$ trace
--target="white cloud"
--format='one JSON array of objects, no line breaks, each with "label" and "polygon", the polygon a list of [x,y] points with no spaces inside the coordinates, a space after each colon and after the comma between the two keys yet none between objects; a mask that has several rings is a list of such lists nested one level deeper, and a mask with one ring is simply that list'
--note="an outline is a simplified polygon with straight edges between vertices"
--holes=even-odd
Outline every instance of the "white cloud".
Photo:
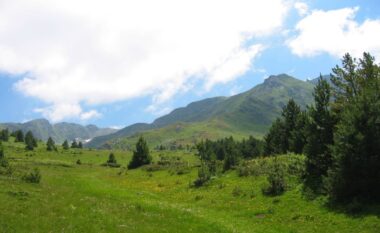
[{"label": "white cloud", "polygon": [[294,5],[294,7],[297,11],[300,16],[304,16],[308,13],[309,9],[308,5],[304,2],[295,2]]},{"label": "white cloud", "polygon": [[346,8],[328,11],[316,10],[301,20],[296,26],[296,30],[298,31],[298,35],[287,42],[293,53],[299,56],[314,56],[323,53],[328,53],[333,56],[340,57],[348,52],[355,57],[361,56],[363,52],[371,52],[373,56],[380,57],[380,20],[374,20],[368,19],[361,23],[355,22],[355,16],[359,8]]},{"label": "white cloud", "polygon": [[116,125],[112,125],[114,126],[109,126],[109,128],[119,130],[125,127],[126,126]]},{"label": "white cloud", "polygon": [[25,94],[45,101],[49,107],[37,110],[54,121],[70,117],[91,117],[99,115],[82,112],[81,103],[92,105],[124,100],[144,95],[152,95],[154,103],[168,100],[179,91],[186,90],[193,79],[202,80],[208,88],[217,83],[227,82],[246,72],[250,67],[251,62],[264,48],[262,44],[245,44],[254,37],[271,35],[280,29],[289,8],[285,0],[195,0],[191,1],[179,0],[142,0],[138,1],[116,0],[103,1],[99,0],[32,1],[26,0],[2,0],[0,10],[0,69],[14,74],[27,73],[26,77],[16,83],[16,89]]},{"label": "white cloud", "polygon": [[87,112],[83,112],[80,114],[80,118],[83,120],[86,120],[94,118],[98,118],[101,117],[101,114],[99,113],[95,110],[91,110]]}]

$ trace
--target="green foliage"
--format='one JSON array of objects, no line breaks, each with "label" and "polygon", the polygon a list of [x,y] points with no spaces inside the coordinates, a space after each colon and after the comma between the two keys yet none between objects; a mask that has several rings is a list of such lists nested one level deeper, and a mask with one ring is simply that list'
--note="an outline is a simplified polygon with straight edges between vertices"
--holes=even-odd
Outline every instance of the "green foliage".
[{"label": "green foliage", "polygon": [[331,88],[327,81],[320,77],[313,93],[315,103],[308,110],[309,117],[305,127],[306,137],[305,153],[307,157],[306,163],[307,169],[305,182],[306,186],[317,193],[323,192],[323,179],[326,177],[328,169],[331,167],[332,161],[330,147],[333,143],[333,130],[335,123],[334,118],[330,109],[330,104]]},{"label": "green foliage", "polygon": [[306,121],[306,113],[301,111],[299,106],[295,102],[293,99],[290,99],[287,104],[282,110],[281,117],[276,119],[276,120],[272,125],[268,133],[264,138],[265,143],[264,146],[264,154],[266,155],[283,154],[288,152],[292,152],[300,154],[303,150],[306,140],[304,130],[305,125]]},{"label": "green foliage", "polygon": [[257,139],[252,136],[249,136],[248,140],[243,139],[240,144],[239,142],[238,144],[238,148],[240,148],[241,156],[245,159],[249,159],[258,157],[262,155],[263,153],[263,143],[262,141]]},{"label": "green foliage", "polygon": [[201,166],[198,170],[198,174],[197,178],[193,183],[194,187],[200,187],[204,185],[210,180],[211,176],[211,174],[209,166],[203,162],[202,161]]},{"label": "green foliage", "polygon": [[50,137],[49,136],[47,143],[46,142],[47,150],[48,151],[57,151],[57,148],[56,148],[54,140]]},{"label": "green foliage", "polygon": [[267,194],[268,195],[279,195],[283,193],[286,189],[285,173],[286,171],[282,163],[281,163],[277,161],[279,160],[275,159],[269,172],[268,179],[269,186],[263,189],[263,193]]},{"label": "green foliage", "polygon": [[4,149],[2,144],[0,140],[0,161],[2,158],[3,160],[5,156],[4,155]]},{"label": "green foliage", "polygon": [[29,173],[24,175],[24,176],[21,178],[25,181],[29,183],[40,183],[41,179],[41,177],[40,170],[38,168],[34,168],[36,169],[33,169],[33,171]]},{"label": "green foliage", "polygon": [[4,129],[0,131],[0,141],[8,141],[9,139],[9,131],[8,129]]},{"label": "green foliage", "polygon": [[64,150],[68,150],[69,148],[69,144],[67,140],[65,140],[62,145],[62,146]]},{"label": "green foliage", "polygon": [[139,167],[143,165],[150,164],[152,160],[152,158],[151,158],[148,146],[144,138],[141,136],[136,144],[136,148],[133,154],[132,160],[130,162],[128,166],[129,169],[133,169]]},{"label": "green foliage", "polygon": [[18,130],[14,132],[15,140],[15,142],[24,142],[24,135],[22,130]]},{"label": "green foliage", "polygon": [[71,144],[71,148],[78,148],[78,144],[76,140],[73,140]]},{"label": "green foliage", "polygon": [[82,149],[83,147],[83,145],[81,141],[79,141],[78,146],[78,148]]},{"label": "green foliage", "polygon": [[27,151],[28,150],[33,150],[36,146],[37,148],[37,141],[34,137],[32,132],[30,131],[28,131],[25,136],[25,142]]},{"label": "green foliage", "polygon": [[335,75],[333,81],[338,90],[336,94],[340,120],[337,125],[337,129],[334,136],[333,155],[332,159],[333,165],[330,170],[327,182],[330,195],[335,201],[350,201],[354,199],[365,200],[380,201],[380,102],[380,67],[374,63],[374,58],[365,52],[363,58],[358,61],[352,58],[347,54],[343,60],[343,68],[336,67],[334,70]]},{"label": "green foliage", "polygon": [[109,158],[108,156],[107,164],[117,164],[117,161],[114,155],[114,153],[110,153]]}]

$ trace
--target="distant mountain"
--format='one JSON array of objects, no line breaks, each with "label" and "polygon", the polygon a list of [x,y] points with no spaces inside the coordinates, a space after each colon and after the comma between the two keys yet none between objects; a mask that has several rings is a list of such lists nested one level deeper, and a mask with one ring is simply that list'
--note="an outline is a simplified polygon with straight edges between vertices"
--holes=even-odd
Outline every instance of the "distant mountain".
[{"label": "distant mountain", "polygon": [[46,141],[48,137],[52,137],[57,143],[60,143],[67,139],[68,140],[80,139],[82,140],[91,139],[95,137],[114,133],[118,130],[107,128],[99,128],[95,125],[91,125],[83,126],[78,124],[70,123],[62,122],[64,123],[50,124],[49,120],[43,119],[38,119],[30,121],[23,123],[0,123],[0,128],[8,128],[10,131],[21,130],[25,133],[30,130],[36,138]]},{"label": "distant mountain", "polygon": [[129,126],[113,134],[95,138],[85,146],[92,147],[130,148],[136,141],[138,136],[143,134],[152,147],[161,144],[167,145],[176,144],[186,144],[193,143],[202,139],[207,138],[213,139],[232,135],[232,136],[240,138],[250,135],[261,137],[268,129],[273,120],[280,114],[282,107],[286,105],[287,101],[292,98],[304,108],[312,102],[312,93],[315,83],[300,80],[285,74],[269,76],[262,84],[256,86],[250,90],[230,97],[219,97],[211,98],[191,103],[185,107],[176,109],[170,113],[157,119],[151,124],[140,123]]}]

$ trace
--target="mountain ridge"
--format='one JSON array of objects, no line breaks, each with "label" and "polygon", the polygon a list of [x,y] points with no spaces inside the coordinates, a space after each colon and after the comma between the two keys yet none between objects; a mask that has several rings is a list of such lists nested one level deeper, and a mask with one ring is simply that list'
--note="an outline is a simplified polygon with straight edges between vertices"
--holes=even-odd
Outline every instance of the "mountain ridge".
[{"label": "mountain ridge", "polygon": [[[177,108],[168,114],[158,118],[150,124],[144,123],[139,123],[128,126],[113,134],[100,137],[96,137],[85,146],[98,148],[103,146],[124,148],[122,143],[129,144],[124,147],[129,148],[133,140],[129,141],[127,137],[135,139],[140,134],[152,135],[153,140],[146,140],[156,143],[172,143],[164,138],[167,134],[174,135],[173,131],[177,131],[178,138],[172,137],[173,141],[183,141],[187,143],[195,140],[188,140],[195,135],[205,135],[205,137],[200,136],[200,140],[208,137],[206,131],[202,130],[201,126],[207,127],[211,134],[210,138],[234,135],[238,137],[243,136],[247,136],[251,134],[261,136],[266,132],[272,122],[280,113],[282,108],[291,97],[297,101],[303,109],[312,102],[312,93],[315,83],[300,80],[286,74],[270,75],[263,83],[262,83],[245,92],[229,97],[214,97],[190,103],[184,107]],[[188,131],[188,135],[179,136],[179,131],[175,125],[181,125],[182,132]],[[221,130],[220,125],[225,128]]]},{"label": "mountain ridge", "polygon": [[40,119],[36,119],[22,123],[14,123],[10,122],[4,123],[0,123],[0,128],[8,128],[10,131],[21,130],[25,133],[30,130],[36,138],[46,141],[50,136],[58,143],[62,143],[65,139],[70,141],[76,139],[84,140],[99,136],[114,133],[118,130],[107,128],[100,128],[94,125],[88,125],[84,126],[79,124],[73,123],[63,122],[52,124],[47,120],[43,118],[38,118]]}]

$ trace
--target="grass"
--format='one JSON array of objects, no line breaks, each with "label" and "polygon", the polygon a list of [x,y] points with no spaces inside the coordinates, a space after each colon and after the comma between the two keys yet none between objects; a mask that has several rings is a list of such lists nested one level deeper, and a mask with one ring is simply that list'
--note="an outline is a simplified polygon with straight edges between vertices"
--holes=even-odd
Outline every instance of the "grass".
[{"label": "grass", "polygon": [[[178,175],[165,168],[153,172],[143,168],[132,170],[125,169],[131,156],[131,152],[113,151],[122,168],[112,168],[101,166],[108,158],[110,151],[85,149],[54,152],[46,152],[41,144],[35,152],[25,152],[23,143],[4,143],[6,157],[14,171],[12,175],[0,175],[0,232],[210,232],[360,232],[379,232],[380,226],[378,211],[367,212],[359,215],[351,215],[341,211],[333,211],[326,204],[326,200],[322,197],[312,200],[302,197],[302,185],[294,181],[292,187],[281,196],[269,197],[262,194],[261,190],[267,183],[266,176],[261,174],[240,177],[236,171],[231,171],[211,180],[207,186],[190,189],[189,184],[197,177],[197,158],[191,153],[184,151],[169,151],[153,152],[154,161],[159,161],[159,155],[178,156],[192,167],[189,173]],[[38,167],[42,176],[40,183],[29,183],[22,180],[22,175],[33,170]],[[370,206],[372,210],[379,210],[379,206]],[[75,164],[78,159],[83,163],[80,165]]]}]

